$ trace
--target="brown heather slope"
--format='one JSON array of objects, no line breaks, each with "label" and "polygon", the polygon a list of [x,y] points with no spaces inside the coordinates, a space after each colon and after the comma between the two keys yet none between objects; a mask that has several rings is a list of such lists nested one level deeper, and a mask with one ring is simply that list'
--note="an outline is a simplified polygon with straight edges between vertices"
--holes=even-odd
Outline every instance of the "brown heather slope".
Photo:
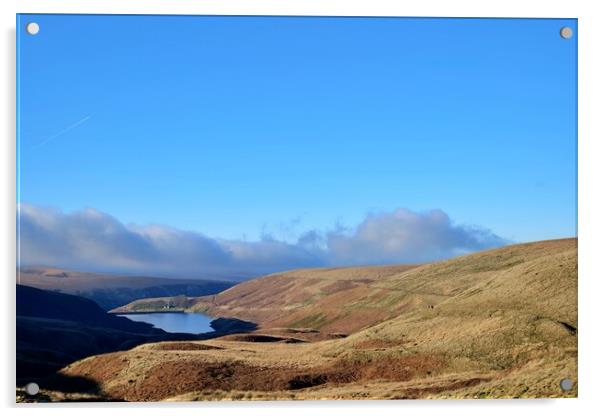
[{"label": "brown heather slope", "polygon": [[[390,318],[353,333],[346,338],[294,343],[278,337],[265,325],[260,334],[273,337],[247,338],[227,337],[199,342],[145,344],[128,351],[91,357],[72,364],[61,371],[61,376],[86,378],[98,384],[98,391],[86,392],[104,399],[129,400],[330,399],[438,398],[577,397],[577,386],[568,392],[561,391],[558,384],[563,377],[577,381],[577,245],[576,238],[510,246],[398,272],[386,273],[378,281],[317,298],[306,305],[308,317],[320,312],[327,320],[311,322],[323,330],[344,321],[347,317],[382,309]],[[242,301],[218,295],[222,300],[211,308],[234,309],[243,316]],[[295,323],[304,312],[303,308],[292,308],[292,318],[278,312],[277,324]],[[270,305],[269,298],[255,294],[262,302],[262,310]],[[249,304],[249,316],[263,316]],[[281,305],[281,297],[275,297],[273,301]],[[331,304],[323,302],[332,295]]]},{"label": "brown heather slope", "polygon": [[[417,266],[410,265],[362,267],[303,269],[269,275],[241,283],[216,295],[187,299],[187,312],[202,312],[215,317],[232,317],[255,322],[265,327],[276,327],[282,325],[297,328],[305,327],[330,329],[322,324],[322,314],[330,313],[325,306],[331,303],[334,311],[339,307],[342,300],[366,292],[372,284],[400,274]],[[160,311],[168,304],[174,304],[175,298],[153,298],[137,300],[111,312],[123,312]],[[356,315],[347,330],[356,330],[373,322],[391,316],[388,312],[382,310],[372,312],[369,317],[365,310],[362,317]],[[342,330],[342,325],[335,327]],[[178,305],[182,306],[181,298]]]}]

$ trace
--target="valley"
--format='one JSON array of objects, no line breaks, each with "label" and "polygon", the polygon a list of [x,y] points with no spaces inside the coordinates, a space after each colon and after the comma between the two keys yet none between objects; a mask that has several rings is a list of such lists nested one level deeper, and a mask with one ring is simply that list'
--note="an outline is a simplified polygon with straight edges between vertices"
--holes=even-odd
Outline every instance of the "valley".
[{"label": "valley", "polygon": [[[150,342],[127,350],[89,357],[66,366],[57,374],[72,378],[82,377],[93,381],[96,388],[74,393],[46,392],[59,400],[68,400],[71,394],[87,394],[99,400],[234,400],[462,398],[576,397],[578,385],[566,393],[559,389],[561,378],[577,379],[577,239],[563,239],[508,246],[427,265],[299,270],[271,275],[241,283],[216,295],[186,299],[185,311],[202,311],[210,316],[239,319],[255,323],[257,328],[247,333],[236,333],[205,340]],[[169,302],[169,298],[136,301],[115,311],[151,310]]]}]

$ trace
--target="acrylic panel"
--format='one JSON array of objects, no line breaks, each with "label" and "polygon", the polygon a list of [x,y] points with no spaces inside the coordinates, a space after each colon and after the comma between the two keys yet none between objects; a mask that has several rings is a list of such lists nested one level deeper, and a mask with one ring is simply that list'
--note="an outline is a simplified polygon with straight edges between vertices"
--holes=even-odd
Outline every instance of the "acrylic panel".
[{"label": "acrylic panel", "polygon": [[17,15],[17,306],[16,393],[18,402],[77,401],[133,401],[520,398],[577,396],[577,19],[508,19],[246,16],[65,15]]}]

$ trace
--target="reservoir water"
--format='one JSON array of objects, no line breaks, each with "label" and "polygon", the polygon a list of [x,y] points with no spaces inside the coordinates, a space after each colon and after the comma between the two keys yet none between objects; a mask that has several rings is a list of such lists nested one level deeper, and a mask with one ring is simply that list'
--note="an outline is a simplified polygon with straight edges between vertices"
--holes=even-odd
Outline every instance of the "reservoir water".
[{"label": "reservoir water", "polygon": [[213,328],[209,325],[213,318],[207,316],[199,313],[175,313],[148,313],[126,314],[119,314],[118,316],[125,317],[133,321],[144,322],[151,324],[155,327],[170,333],[187,333],[196,334],[209,332],[213,332]]}]

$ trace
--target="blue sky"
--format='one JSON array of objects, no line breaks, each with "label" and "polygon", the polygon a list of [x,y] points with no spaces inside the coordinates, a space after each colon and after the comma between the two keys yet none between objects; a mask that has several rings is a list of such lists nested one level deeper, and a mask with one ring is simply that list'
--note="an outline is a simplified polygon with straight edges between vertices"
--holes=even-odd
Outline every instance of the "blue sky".
[{"label": "blue sky", "polygon": [[[388,215],[402,209],[421,214],[441,209],[454,225],[482,227],[508,242],[576,236],[576,37],[565,41],[558,34],[563,25],[576,29],[576,20],[536,19],[301,18],[241,17],[20,15],[19,26],[20,201],[36,207],[51,207],[65,215],[88,208],[115,218],[122,224],[160,224],[218,239],[252,241],[275,239],[293,243],[307,230],[352,230],[372,215]],[[42,29],[36,37],[25,34],[24,24],[36,20]]]}]

